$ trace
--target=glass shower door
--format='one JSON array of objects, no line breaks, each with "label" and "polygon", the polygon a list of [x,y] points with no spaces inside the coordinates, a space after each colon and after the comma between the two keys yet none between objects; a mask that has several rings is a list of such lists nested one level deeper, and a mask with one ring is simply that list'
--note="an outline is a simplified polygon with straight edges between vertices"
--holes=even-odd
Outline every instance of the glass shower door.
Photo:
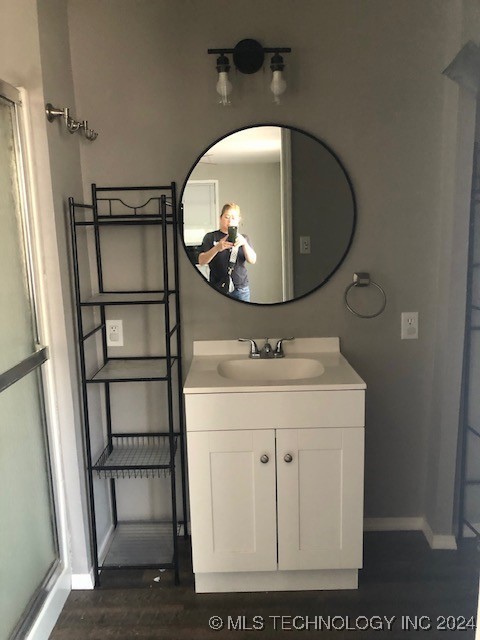
[{"label": "glass shower door", "polygon": [[18,92],[12,87],[0,81],[0,488],[0,639],[25,638],[29,622],[48,591],[49,583],[59,563],[59,557],[43,395],[41,367],[48,357],[48,350],[38,344],[38,339],[31,260],[19,123],[20,102]]}]

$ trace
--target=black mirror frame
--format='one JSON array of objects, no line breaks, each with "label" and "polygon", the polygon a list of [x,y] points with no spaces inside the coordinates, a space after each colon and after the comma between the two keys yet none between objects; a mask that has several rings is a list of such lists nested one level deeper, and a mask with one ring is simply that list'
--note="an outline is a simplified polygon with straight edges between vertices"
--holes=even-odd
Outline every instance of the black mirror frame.
[{"label": "black mirror frame", "polygon": [[[178,210],[179,213],[178,228],[179,233],[188,261],[201,279],[213,290],[224,297],[238,303],[263,307],[270,307],[295,302],[308,296],[319,289],[327,283],[337,271],[343,263],[351,248],[356,230],[357,220],[357,206],[355,194],[352,181],[343,163],[335,152],[326,143],[307,131],[291,125],[268,122],[243,126],[233,130],[221,136],[212,143],[207,146],[197,157],[186,177],[179,195]],[[346,179],[351,192],[353,208],[353,221],[351,234],[346,249],[333,270],[315,287],[300,296],[292,298],[288,300],[269,303],[249,302],[238,300],[220,291],[208,282],[191,261],[184,239],[184,221],[182,200],[184,192],[190,176],[201,159],[212,147],[225,138],[235,133],[257,127],[274,127],[285,128],[303,134],[321,145],[331,154],[338,164],[342,171]]]}]

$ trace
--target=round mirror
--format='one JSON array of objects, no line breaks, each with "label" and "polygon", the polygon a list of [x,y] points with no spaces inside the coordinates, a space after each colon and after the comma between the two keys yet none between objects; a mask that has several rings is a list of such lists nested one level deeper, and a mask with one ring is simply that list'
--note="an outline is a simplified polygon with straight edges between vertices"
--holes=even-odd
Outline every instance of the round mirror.
[{"label": "round mirror", "polygon": [[183,241],[190,260],[196,269],[210,285],[223,294],[238,300],[260,304],[273,304],[289,301],[306,295],[324,284],[338,268],[346,256],[352,242],[356,220],[356,205],[351,181],[337,156],[323,143],[310,134],[293,127],[258,125],[228,134],[202,153],[189,173],[182,192]]}]

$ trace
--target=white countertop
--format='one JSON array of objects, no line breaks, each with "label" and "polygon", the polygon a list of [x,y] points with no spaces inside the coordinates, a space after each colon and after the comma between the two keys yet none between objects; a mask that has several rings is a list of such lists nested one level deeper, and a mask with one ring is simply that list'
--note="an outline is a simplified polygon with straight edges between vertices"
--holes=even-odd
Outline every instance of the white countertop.
[{"label": "white countertop", "polygon": [[[249,344],[233,340],[211,341],[194,341],[194,356],[184,386],[184,394],[193,394],[247,392],[261,392],[310,391],[360,389],[366,389],[366,384],[349,364],[339,350],[339,338],[299,338],[294,341],[284,343],[285,360],[298,358],[319,359],[325,370],[320,376],[313,378],[290,380],[254,381],[233,379],[222,376],[218,371],[218,365],[223,361],[245,359],[249,358]],[[263,345],[264,339],[255,340],[260,350]],[[270,342],[274,348],[277,339],[271,337]]]}]

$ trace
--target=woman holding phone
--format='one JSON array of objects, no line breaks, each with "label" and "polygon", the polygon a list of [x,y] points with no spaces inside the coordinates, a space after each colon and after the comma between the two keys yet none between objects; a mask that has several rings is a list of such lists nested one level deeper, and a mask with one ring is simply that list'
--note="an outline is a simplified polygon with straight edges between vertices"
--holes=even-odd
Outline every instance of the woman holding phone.
[{"label": "woman holding phone", "polygon": [[[234,203],[227,203],[222,208],[220,219],[219,229],[206,234],[199,251],[198,260],[200,265],[209,265],[210,269],[209,281],[217,289],[238,300],[250,302],[250,291],[246,263],[255,264],[257,256],[247,236],[238,233],[238,227],[240,220],[240,208]],[[228,288],[229,274],[233,283],[232,291]]]}]

